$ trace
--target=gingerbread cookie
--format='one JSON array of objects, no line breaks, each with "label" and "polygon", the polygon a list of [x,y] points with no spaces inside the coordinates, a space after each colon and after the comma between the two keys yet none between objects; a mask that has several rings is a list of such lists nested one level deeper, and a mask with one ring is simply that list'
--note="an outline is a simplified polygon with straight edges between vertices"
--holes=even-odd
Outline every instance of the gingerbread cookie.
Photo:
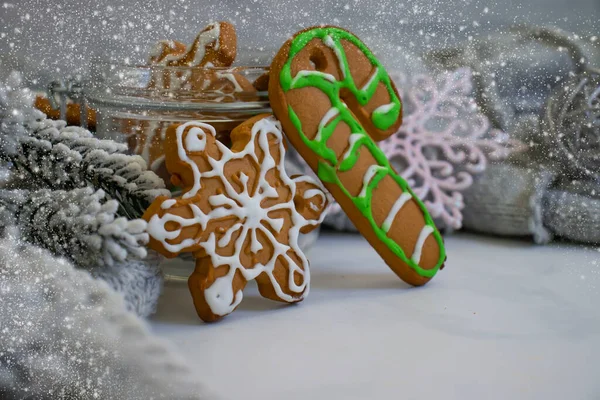
[{"label": "gingerbread cookie", "polygon": [[158,64],[166,66],[223,67],[227,67],[231,66],[236,56],[237,37],[234,26],[227,22],[217,22],[208,25],[199,33],[193,43],[183,52],[173,52],[162,58]]},{"label": "gingerbread cookie", "polygon": [[[170,67],[192,67],[190,68],[160,70],[155,72],[150,87],[160,89],[182,89],[194,91],[206,90],[213,80],[222,79],[204,68],[221,67],[230,67],[234,61],[236,54],[237,39],[234,26],[227,22],[218,22],[210,24],[199,33],[193,43],[188,47],[177,41],[164,40],[157,43],[150,55],[149,61],[151,65]],[[230,92],[237,91],[237,86],[247,83],[247,86],[251,86],[249,82],[243,82],[244,77],[236,76],[239,81]]]},{"label": "gingerbread cookie", "polygon": [[256,100],[254,93],[256,90],[250,81],[234,69],[230,70],[221,70],[209,71],[204,81],[204,87],[200,90],[204,90],[213,96],[212,101],[221,102],[231,102],[238,101],[241,97],[245,95],[244,101]]},{"label": "gingerbread cookie", "polygon": [[183,43],[178,41],[172,40],[160,40],[150,52],[149,61],[148,59],[149,64],[161,65],[167,56],[176,57],[180,56],[186,53],[188,47]]},{"label": "gingerbread cookie", "polygon": [[255,80],[253,84],[254,88],[258,91],[268,91],[269,73],[268,71],[260,76]]},{"label": "gingerbread cookie", "polygon": [[[48,98],[39,95],[35,97],[34,107],[43,112],[51,119],[57,120],[60,119],[60,110],[53,108]],[[67,103],[66,108],[66,114],[65,118],[68,125],[79,126],[81,123],[81,106],[77,103]],[[87,107],[87,125],[90,130],[95,130],[96,126],[96,111]]]},{"label": "gingerbread cookie", "polygon": [[269,96],[272,109],[282,124],[287,137],[315,172],[358,229],[391,268],[400,278],[413,285],[423,285],[435,275],[445,262],[445,252],[442,238],[423,203],[414,195],[407,183],[394,170],[375,142],[386,138],[397,130],[401,123],[401,102],[394,85],[384,68],[367,47],[352,33],[337,27],[327,26],[310,28],[300,32],[284,44],[274,59],[270,69]]},{"label": "gingerbread cookie", "polygon": [[256,279],[261,295],[269,299],[291,303],[301,301],[308,292],[309,278],[309,263],[298,245],[299,234],[309,232],[321,223],[328,199],[317,183],[307,176],[287,177],[284,166],[285,147],[279,122],[269,115],[260,115],[243,123],[232,131],[232,149],[228,148],[215,139],[216,132],[212,126],[201,122],[190,122],[169,127],[165,144],[167,168],[172,175],[173,183],[184,188],[183,196],[174,199],[159,198],[149,207],[143,217],[148,222],[149,246],[168,257],[173,257],[183,252],[192,252],[196,260],[196,267],[188,282],[198,315],[203,321],[214,321],[232,312],[241,302],[243,289],[249,280]]},{"label": "gingerbread cookie", "polygon": [[[168,40],[159,41],[149,55],[149,64],[160,67],[152,70],[151,80],[148,86],[150,89],[175,91],[174,95],[202,101],[223,103],[239,101],[251,101],[256,98],[252,96],[256,91],[250,81],[235,69],[214,69],[210,67],[229,67],[233,63],[236,53],[236,35],[234,26],[227,22],[217,22],[204,28],[189,47],[178,41]],[[168,174],[164,165],[164,150],[163,145],[167,128],[173,123],[169,121],[142,121],[130,120],[121,130],[127,135],[130,149],[143,157],[153,171],[168,180]],[[231,129],[239,123],[234,117],[231,122],[221,116],[210,116],[206,117],[215,121],[212,125],[217,129],[219,141],[228,144]],[[224,122],[217,122],[220,117]]]}]

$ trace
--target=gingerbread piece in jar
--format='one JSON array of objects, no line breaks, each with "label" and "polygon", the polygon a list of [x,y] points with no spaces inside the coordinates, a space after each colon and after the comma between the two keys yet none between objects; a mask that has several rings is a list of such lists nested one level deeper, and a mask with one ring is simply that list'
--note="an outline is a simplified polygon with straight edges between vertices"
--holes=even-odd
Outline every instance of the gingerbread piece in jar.
[{"label": "gingerbread piece in jar", "polygon": [[[256,100],[256,90],[243,73],[235,68],[224,69],[233,63],[236,53],[236,35],[234,26],[227,22],[218,22],[209,25],[200,32],[192,44],[188,47],[177,41],[167,40],[159,41],[150,55],[149,64],[157,66],[151,70],[151,77],[148,88],[156,91],[158,96],[163,96],[165,92],[172,98],[184,101],[203,103],[224,103]],[[152,170],[168,182],[168,175],[164,163],[164,151],[163,144],[167,129],[174,121],[142,120],[127,120],[122,130],[127,136],[130,149],[144,158]],[[233,114],[229,120],[222,111],[220,115],[207,115],[218,132],[218,138],[224,143],[229,143],[229,133],[239,122],[239,118]],[[198,115],[198,120],[206,116]]]}]

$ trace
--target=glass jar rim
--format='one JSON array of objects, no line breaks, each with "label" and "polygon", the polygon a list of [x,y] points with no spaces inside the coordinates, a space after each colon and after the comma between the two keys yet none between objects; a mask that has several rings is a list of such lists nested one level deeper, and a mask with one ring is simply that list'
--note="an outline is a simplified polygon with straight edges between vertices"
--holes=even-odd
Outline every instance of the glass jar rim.
[{"label": "glass jar rim", "polygon": [[169,66],[157,64],[131,64],[120,62],[115,62],[107,60],[94,61],[92,65],[93,69],[101,67],[107,68],[108,67],[112,69],[117,68],[139,69],[142,70],[146,69],[165,70],[172,70],[176,71],[189,70],[220,71],[261,71],[265,73],[269,72],[270,68],[270,65],[235,65],[227,67],[206,66],[202,67],[198,66]]},{"label": "glass jar rim", "polygon": [[177,87],[173,88],[153,88],[148,85],[154,77],[166,74],[187,72],[196,73],[235,73],[255,79],[269,72],[269,66],[246,66],[242,65],[229,67],[181,67],[154,65],[134,65],[105,61],[98,61],[94,66],[90,79],[84,86],[84,96],[91,106],[104,107],[127,108],[131,110],[143,110],[220,111],[226,110],[241,111],[270,112],[268,93],[264,91],[237,91],[234,97],[229,93],[230,101],[221,101],[217,98],[223,93],[216,90],[209,90]]}]

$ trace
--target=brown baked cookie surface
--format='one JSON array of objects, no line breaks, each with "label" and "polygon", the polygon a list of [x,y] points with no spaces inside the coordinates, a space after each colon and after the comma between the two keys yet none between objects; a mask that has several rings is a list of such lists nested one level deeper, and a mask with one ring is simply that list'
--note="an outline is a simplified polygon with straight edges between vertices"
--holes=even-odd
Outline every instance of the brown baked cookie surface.
[{"label": "brown baked cookie surface", "polygon": [[[217,22],[208,25],[198,34],[192,44],[188,47],[182,46],[180,42],[174,41],[160,41],[157,49],[151,56],[150,61],[155,64],[167,66],[220,67],[227,67],[231,66],[235,59],[237,50],[237,38],[235,28],[230,22]],[[158,58],[151,58],[155,54],[159,54]]]},{"label": "brown baked cookie surface", "polygon": [[[60,110],[52,107],[50,100],[46,97],[40,96],[39,95],[35,97],[34,107],[46,114],[48,118],[56,120],[60,119]],[[77,103],[66,103],[66,116],[65,118],[68,125],[77,126],[81,125],[81,105]],[[90,130],[95,130],[96,126],[96,111],[86,106],[87,108],[87,125]]]},{"label": "brown baked cookie surface", "polygon": [[159,64],[163,63],[166,57],[179,57],[186,53],[188,47],[183,43],[178,41],[172,40],[160,40],[151,51],[148,61],[151,64]]},{"label": "brown baked cookie surface", "polygon": [[298,33],[284,44],[272,61],[268,87],[270,103],[274,113],[281,122],[287,137],[315,172],[361,233],[400,278],[413,285],[422,285],[429,281],[443,265],[446,257],[442,238],[425,206],[414,194],[405,180],[396,173],[376,143],[396,132],[402,122],[401,101],[394,85],[384,68],[367,47],[355,35],[341,28],[326,26],[309,28]]},{"label": "brown baked cookie surface", "polygon": [[[198,33],[195,39],[189,46],[174,40],[160,40],[151,51],[148,60],[149,65],[153,66],[148,89],[163,91],[176,100],[204,103],[229,103],[254,100],[256,91],[251,82],[236,68],[229,68],[235,60],[237,41],[235,28],[230,22],[217,22],[208,25]],[[165,156],[164,144],[167,128],[174,122],[167,120],[130,120],[125,123],[122,130],[127,136],[130,149],[144,158],[152,170],[167,181],[169,176],[164,164]],[[198,114],[197,119],[208,118],[218,133],[218,138],[224,143],[229,143],[230,130],[240,122],[234,114],[229,121],[223,111],[216,115],[208,113],[202,115]]]},{"label": "brown baked cookie surface", "polygon": [[149,246],[171,258],[183,252],[193,253],[197,266],[187,282],[198,314],[203,321],[214,321],[234,311],[242,300],[244,287],[249,280],[256,280],[262,296],[274,300],[291,303],[301,301],[308,292],[310,278],[308,261],[298,244],[299,234],[309,231],[321,223],[329,200],[318,184],[307,176],[288,177],[284,166],[285,146],[279,122],[269,115],[260,115],[246,121],[234,129],[231,135],[232,145],[231,150],[215,139],[216,133],[211,125],[195,121],[168,127],[165,141],[166,165],[174,185],[183,187],[182,197],[172,199],[157,198],[142,217],[148,221]]}]

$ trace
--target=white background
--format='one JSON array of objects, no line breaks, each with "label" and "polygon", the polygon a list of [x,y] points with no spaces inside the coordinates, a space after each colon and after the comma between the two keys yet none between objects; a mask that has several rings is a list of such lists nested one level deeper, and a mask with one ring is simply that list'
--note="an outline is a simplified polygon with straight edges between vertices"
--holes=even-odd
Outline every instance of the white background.
[{"label": "white background", "polygon": [[325,233],[308,255],[311,261],[311,287],[309,296],[300,304],[288,306],[261,298],[251,281],[238,309],[218,323],[204,324],[197,318],[186,283],[167,285],[158,312],[152,319],[152,330],[175,345],[194,370],[197,379],[225,399],[289,400],[322,399],[365,400],[369,399],[522,400],[596,400],[600,398],[600,315],[597,308],[600,303],[600,252],[570,243],[538,246],[526,241],[457,234],[445,238],[448,258],[444,269],[423,288],[411,288],[397,278],[361,236]]}]

